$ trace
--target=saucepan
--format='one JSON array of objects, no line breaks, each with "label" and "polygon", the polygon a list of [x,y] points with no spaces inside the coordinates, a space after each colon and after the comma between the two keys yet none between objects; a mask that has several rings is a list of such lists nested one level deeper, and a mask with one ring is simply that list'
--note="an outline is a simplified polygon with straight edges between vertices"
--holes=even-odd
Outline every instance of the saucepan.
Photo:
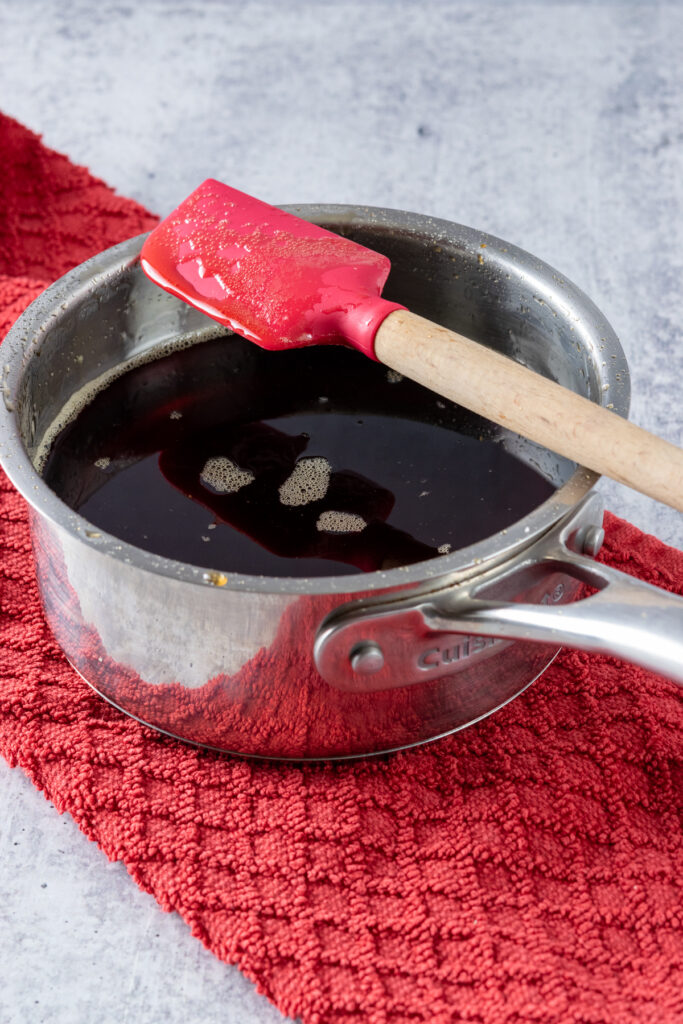
[{"label": "saucepan", "polygon": [[[229,565],[199,566],[164,558],[105,533],[67,506],[44,482],[39,470],[55,433],[92,392],[131,367],[220,336],[243,373],[268,374],[271,356],[238,338],[149,282],[139,268],[140,236],[92,258],[46,290],[25,312],[3,342],[0,464],[28,503],[37,577],[47,621],[71,664],[98,693],[126,713],[172,737],[228,752],[272,758],[313,759],[356,757],[415,745],[461,729],[505,705],[542,674],[563,645],[620,656],[683,683],[683,600],[594,561],[603,539],[601,499],[594,493],[595,474],[501,430],[496,440],[551,481],[550,496],[499,532],[457,550],[407,566],[316,579],[233,574]],[[629,367],[613,330],[590,300],[553,268],[506,242],[458,224],[397,211],[330,205],[303,205],[291,211],[390,256],[393,271],[384,295],[508,355],[626,417],[629,403]],[[319,375],[340,350],[308,350]],[[361,373],[385,372],[365,359]],[[240,387],[240,374],[232,374],[225,387]]]}]

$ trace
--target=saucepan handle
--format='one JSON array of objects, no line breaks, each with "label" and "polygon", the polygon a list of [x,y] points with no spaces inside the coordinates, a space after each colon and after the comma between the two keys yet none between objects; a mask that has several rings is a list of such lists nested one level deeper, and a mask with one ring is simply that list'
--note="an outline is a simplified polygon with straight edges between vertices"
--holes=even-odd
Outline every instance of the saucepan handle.
[{"label": "saucepan handle", "polygon": [[[394,600],[355,602],[337,609],[322,624],[315,643],[315,659],[321,675],[334,685],[359,691],[415,683],[470,667],[474,661],[488,658],[512,641],[526,641],[568,647],[617,656],[683,684],[683,599],[586,557],[581,551],[600,548],[602,507],[599,498],[592,494],[555,528],[506,563],[468,581],[447,585],[431,592],[400,596]],[[594,591],[573,601],[582,586]]]},{"label": "saucepan handle", "polygon": [[568,553],[555,560],[554,567],[570,572],[588,585],[598,588],[595,593],[568,604],[533,604],[505,602],[475,598],[463,603],[445,601],[441,609],[436,607],[425,616],[431,627],[442,630],[447,622],[468,633],[509,639],[532,640],[616,656],[668,677],[683,686],[683,599],[609,567],[578,555]]}]

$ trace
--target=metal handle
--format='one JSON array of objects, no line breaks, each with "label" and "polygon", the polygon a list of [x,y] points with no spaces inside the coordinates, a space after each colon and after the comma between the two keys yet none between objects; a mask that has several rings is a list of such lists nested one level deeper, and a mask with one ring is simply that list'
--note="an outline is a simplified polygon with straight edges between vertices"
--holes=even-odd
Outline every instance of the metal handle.
[{"label": "metal handle", "polygon": [[456,626],[469,632],[502,638],[532,640],[578,648],[587,651],[612,654],[668,677],[683,685],[683,599],[606,566],[567,551],[561,558],[563,569],[570,569],[583,582],[600,589],[594,594],[572,603],[561,605],[512,604],[476,599],[449,604],[448,600],[424,616],[431,628],[438,630]]},{"label": "metal handle", "polygon": [[[614,655],[661,674],[683,685],[683,599],[587,558],[576,549],[598,551],[602,539],[600,498],[592,494],[565,520],[529,548],[507,562],[467,582],[451,584],[428,594],[410,594],[393,600],[355,602],[336,610],[322,624],[314,647],[318,670],[330,683],[345,689],[365,690],[405,685],[443,676],[491,656],[512,640],[532,641]],[[598,592],[570,603],[584,584]]]}]

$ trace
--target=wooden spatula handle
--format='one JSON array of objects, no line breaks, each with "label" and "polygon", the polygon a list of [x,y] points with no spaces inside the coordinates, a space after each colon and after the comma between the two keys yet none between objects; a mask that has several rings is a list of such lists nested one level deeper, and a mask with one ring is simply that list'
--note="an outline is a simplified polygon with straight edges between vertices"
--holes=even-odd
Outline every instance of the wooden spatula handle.
[{"label": "wooden spatula handle", "polygon": [[683,512],[683,450],[649,433],[601,406],[543,377],[511,359],[405,310],[389,313],[375,336],[375,354],[381,362],[443,396],[479,414],[591,469],[629,486]]}]

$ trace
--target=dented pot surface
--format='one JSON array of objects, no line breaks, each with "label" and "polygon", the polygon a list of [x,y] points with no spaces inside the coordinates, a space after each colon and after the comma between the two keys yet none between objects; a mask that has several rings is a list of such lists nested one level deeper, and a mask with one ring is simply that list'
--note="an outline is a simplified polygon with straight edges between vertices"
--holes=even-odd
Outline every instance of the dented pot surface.
[{"label": "dented pot surface", "polygon": [[[472,546],[403,569],[318,579],[241,576],[218,564],[213,571],[156,556],[103,533],[65,505],[45,484],[36,469],[60,412],[88,388],[136,362],[152,360],[179,343],[201,343],[219,330],[212,321],[152,285],[138,267],[142,236],[97,255],[46,290],[15,324],[3,345],[0,462],[28,502],[38,581],[48,623],[73,666],[101,695],[127,713],[172,736],[225,751],[266,757],[299,759],[352,757],[410,746],[464,727],[505,704],[546,668],[562,642],[602,650],[619,648],[619,608],[599,609],[597,630],[551,618],[573,600],[585,580],[614,594],[614,579],[593,578],[594,563],[581,552],[598,550],[602,509],[590,490],[597,476],[512,435],[501,442],[539,466],[557,488],[548,500],[506,530]],[[625,357],[610,326],[590,300],[549,266],[503,241],[456,224],[396,211],[338,206],[298,206],[292,211],[388,254],[393,270],[384,294],[435,320],[487,344],[626,416],[630,392]],[[660,616],[682,614],[652,587],[635,599],[655,601]],[[647,635],[626,655],[645,663],[656,645]],[[536,620],[513,621],[525,607],[537,610]]]}]

